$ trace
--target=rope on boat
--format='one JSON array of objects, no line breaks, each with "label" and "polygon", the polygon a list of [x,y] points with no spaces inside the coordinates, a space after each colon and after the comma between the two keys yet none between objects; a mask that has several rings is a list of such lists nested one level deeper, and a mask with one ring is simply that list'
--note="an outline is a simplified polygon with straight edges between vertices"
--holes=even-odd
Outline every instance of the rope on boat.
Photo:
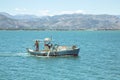
[{"label": "rope on boat", "polygon": [[50,51],[48,51],[47,57],[49,57]]}]

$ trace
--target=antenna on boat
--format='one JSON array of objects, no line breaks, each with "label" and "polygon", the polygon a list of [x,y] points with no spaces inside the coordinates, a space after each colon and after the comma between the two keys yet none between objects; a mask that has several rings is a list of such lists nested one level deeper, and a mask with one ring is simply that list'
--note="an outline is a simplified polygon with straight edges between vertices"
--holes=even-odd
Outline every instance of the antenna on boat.
[{"label": "antenna on boat", "polygon": [[52,35],[51,37],[51,42],[52,40]]}]

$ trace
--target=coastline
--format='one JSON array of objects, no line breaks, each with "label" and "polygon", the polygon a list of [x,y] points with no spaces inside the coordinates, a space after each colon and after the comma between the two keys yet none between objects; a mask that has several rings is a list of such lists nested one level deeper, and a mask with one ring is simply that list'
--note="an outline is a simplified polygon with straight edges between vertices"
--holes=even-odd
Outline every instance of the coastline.
[{"label": "coastline", "polygon": [[22,31],[20,30],[27,31],[119,31],[120,29],[0,29],[0,31]]}]

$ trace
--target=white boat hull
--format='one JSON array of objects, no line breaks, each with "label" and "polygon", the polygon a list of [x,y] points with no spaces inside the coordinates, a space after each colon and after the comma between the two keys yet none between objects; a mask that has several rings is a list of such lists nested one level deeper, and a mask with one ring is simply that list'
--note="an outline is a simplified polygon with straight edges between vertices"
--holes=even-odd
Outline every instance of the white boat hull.
[{"label": "white boat hull", "polygon": [[46,50],[39,51],[35,51],[31,49],[27,49],[28,53],[32,54],[31,55],[44,56],[60,56],[69,55],[74,56],[78,56],[79,52],[80,49],[78,48],[74,49],[65,50],[55,51],[44,51]]}]

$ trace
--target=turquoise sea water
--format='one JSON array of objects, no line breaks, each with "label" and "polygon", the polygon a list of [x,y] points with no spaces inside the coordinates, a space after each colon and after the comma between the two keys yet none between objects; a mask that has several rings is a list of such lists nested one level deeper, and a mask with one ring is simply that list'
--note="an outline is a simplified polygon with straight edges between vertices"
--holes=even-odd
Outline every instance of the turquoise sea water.
[{"label": "turquoise sea water", "polygon": [[[120,31],[0,31],[0,80],[120,80]],[[37,39],[41,39],[46,37],[50,37],[52,36],[53,38],[55,43],[57,43],[63,45],[70,45],[75,44],[80,47],[80,52],[78,57],[38,57],[29,55],[26,51],[26,48],[33,48],[34,40]]]}]

